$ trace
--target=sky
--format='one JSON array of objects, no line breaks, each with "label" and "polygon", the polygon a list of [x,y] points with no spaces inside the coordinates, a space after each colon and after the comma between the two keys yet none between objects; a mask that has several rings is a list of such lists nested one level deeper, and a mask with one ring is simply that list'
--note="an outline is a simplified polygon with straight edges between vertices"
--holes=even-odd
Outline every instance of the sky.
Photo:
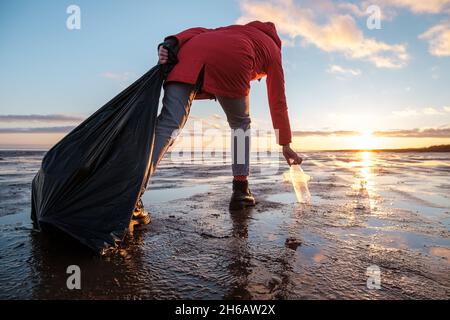
[{"label": "sky", "polygon": [[[49,148],[74,127],[157,63],[156,47],[164,37],[195,26],[213,28],[257,20],[274,22],[283,42],[282,50],[287,102],[294,136],[293,145],[297,150],[422,147],[439,144],[450,144],[450,0],[380,0],[366,1],[294,0],[137,1],[102,0],[98,1],[11,1],[0,1],[0,148]],[[206,128],[213,128],[227,132],[225,117],[218,103],[212,100],[194,102],[186,129],[187,133],[199,122]],[[251,83],[250,109],[253,132],[272,130],[265,81]],[[80,9],[80,29],[66,27],[73,11],[66,12],[73,4]]]}]

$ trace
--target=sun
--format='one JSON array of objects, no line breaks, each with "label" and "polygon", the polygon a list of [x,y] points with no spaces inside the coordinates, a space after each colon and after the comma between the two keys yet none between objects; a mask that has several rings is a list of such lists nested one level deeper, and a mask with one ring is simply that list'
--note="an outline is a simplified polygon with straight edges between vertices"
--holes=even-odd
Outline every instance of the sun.
[{"label": "sun", "polygon": [[371,150],[379,148],[379,146],[380,142],[378,138],[374,136],[373,135],[371,131],[362,131],[358,136],[352,137],[351,141],[352,147],[353,149],[364,150]]}]

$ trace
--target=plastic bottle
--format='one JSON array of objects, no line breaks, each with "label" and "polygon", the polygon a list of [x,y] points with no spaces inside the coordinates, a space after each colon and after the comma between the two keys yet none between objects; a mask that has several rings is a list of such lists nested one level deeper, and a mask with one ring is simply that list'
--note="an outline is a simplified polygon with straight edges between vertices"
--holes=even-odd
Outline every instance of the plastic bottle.
[{"label": "plastic bottle", "polygon": [[295,191],[298,202],[303,203],[310,203],[311,197],[309,190],[308,185],[309,180],[311,179],[309,175],[305,174],[300,165],[290,165],[290,175],[291,181]]}]

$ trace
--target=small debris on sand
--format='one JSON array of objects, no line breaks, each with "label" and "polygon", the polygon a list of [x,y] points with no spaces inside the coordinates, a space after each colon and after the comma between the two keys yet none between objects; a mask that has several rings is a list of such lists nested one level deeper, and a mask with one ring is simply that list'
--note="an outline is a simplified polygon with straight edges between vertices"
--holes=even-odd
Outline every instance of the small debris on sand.
[{"label": "small debris on sand", "polygon": [[301,244],[302,242],[299,240],[293,237],[291,237],[286,239],[285,244],[286,247],[291,249],[293,250],[297,250],[297,249]]}]

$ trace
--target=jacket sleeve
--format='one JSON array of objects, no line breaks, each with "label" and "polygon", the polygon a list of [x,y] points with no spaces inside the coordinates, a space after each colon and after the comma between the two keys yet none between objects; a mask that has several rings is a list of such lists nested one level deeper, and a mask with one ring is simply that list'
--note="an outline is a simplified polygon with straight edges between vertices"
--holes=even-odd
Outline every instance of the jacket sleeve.
[{"label": "jacket sleeve", "polygon": [[284,77],[281,59],[281,51],[278,51],[276,57],[271,62],[267,69],[267,80],[266,80],[269,104],[272,121],[274,129],[278,130],[277,141],[278,144],[283,145],[291,143],[292,138],[289,118],[285,95]]},{"label": "jacket sleeve", "polygon": [[170,38],[176,38],[178,41],[178,46],[180,47],[193,37],[197,35],[210,30],[210,29],[199,27],[194,27],[196,28],[191,28],[183,31],[177,34],[166,37],[165,40],[169,39]]}]

